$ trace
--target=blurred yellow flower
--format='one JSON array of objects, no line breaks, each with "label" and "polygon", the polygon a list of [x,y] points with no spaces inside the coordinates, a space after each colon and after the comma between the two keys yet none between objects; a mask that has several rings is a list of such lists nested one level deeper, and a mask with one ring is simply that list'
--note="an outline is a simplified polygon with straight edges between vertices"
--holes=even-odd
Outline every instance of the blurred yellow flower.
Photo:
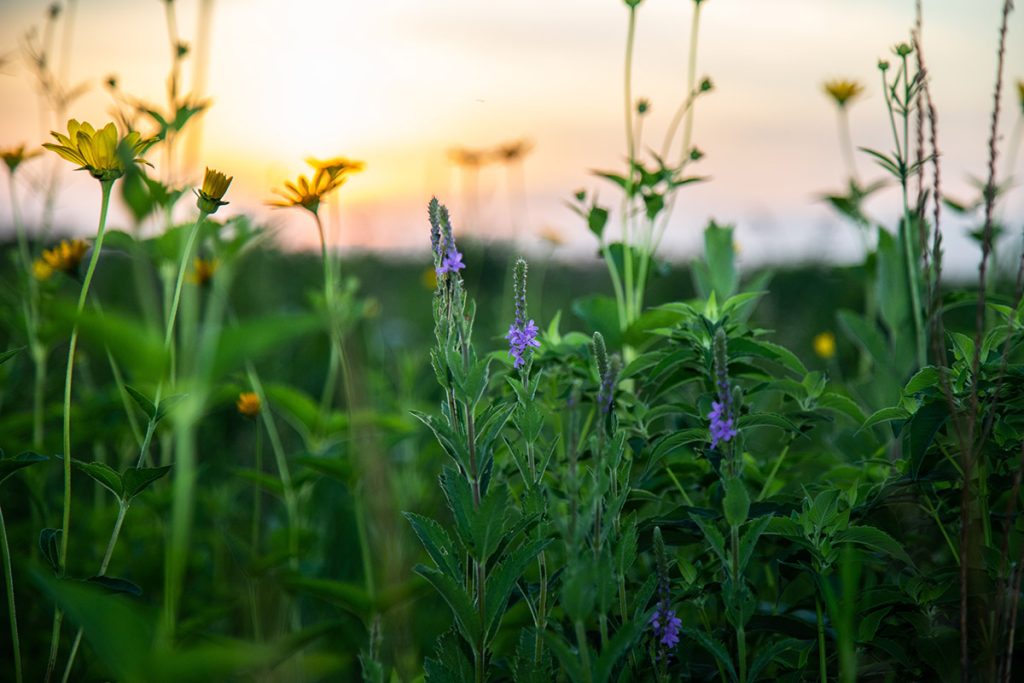
[{"label": "blurred yellow flower", "polygon": [[218,171],[206,168],[202,189],[194,191],[198,197],[197,206],[200,211],[210,215],[214,214],[219,207],[229,203],[222,200],[233,179]]},{"label": "blurred yellow flower", "polygon": [[253,392],[241,392],[236,403],[236,407],[239,413],[245,417],[254,418],[260,413],[261,407],[261,402],[257,394]]},{"label": "blurred yellow flower", "polygon": [[432,290],[436,289],[437,285],[437,275],[436,270],[432,267],[431,267],[424,270],[420,279],[425,288]]},{"label": "blurred yellow flower", "polygon": [[56,153],[66,160],[79,165],[79,170],[88,170],[93,177],[102,181],[112,181],[122,176],[126,169],[124,161],[128,159],[137,163],[146,163],[140,156],[152,144],[153,140],[143,140],[139,132],[133,130],[121,139],[114,124],[109,123],[97,132],[89,123],[81,123],[72,118],[68,123],[68,136],[53,131],[52,135],[60,144],[46,143],[42,146]]},{"label": "blurred yellow flower", "polygon": [[833,79],[823,83],[823,88],[826,94],[830,96],[836,103],[841,108],[845,107],[847,103],[855,99],[862,93],[864,89],[862,85],[856,81],[844,79]]},{"label": "blurred yellow flower", "polygon": [[25,145],[23,144],[15,148],[0,149],[0,156],[8,167],[10,172],[13,174],[21,163],[43,153],[39,150],[25,151]]},{"label": "blurred yellow flower", "polygon": [[219,266],[219,262],[215,259],[194,258],[193,271],[188,275],[191,282],[200,286],[207,286],[211,281]]},{"label": "blurred yellow flower", "polygon": [[50,266],[40,258],[34,261],[32,266],[34,279],[44,281],[50,278],[54,272],[52,267]]},{"label": "blurred yellow flower", "polygon": [[1020,107],[1023,115],[1024,113],[1024,80],[1018,80],[1016,84],[1017,86]]},{"label": "blurred yellow flower", "polygon": [[302,207],[315,214],[318,212],[321,200],[328,194],[342,185],[347,179],[343,173],[333,174],[325,169],[318,169],[311,182],[305,175],[300,175],[295,183],[288,182],[284,183],[285,190],[272,190],[277,194],[283,197],[284,201],[278,200],[267,202],[271,206],[288,208],[293,207]]},{"label": "blurred yellow flower", "polygon": [[[63,240],[55,247],[43,251],[41,259],[36,261],[33,269],[36,277],[41,280],[47,279],[54,271],[60,271],[70,275],[74,275],[89,248],[89,243],[79,239]],[[45,272],[47,267],[50,272]]]},{"label": "blurred yellow flower", "polygon": [[552,226],[545,226],[537,233],[541,240],[547,243],[552,247],[558,247],[563,245],[567,242],[561,232]]},{"label": "blurred yellow flower", "polygon": [[820,357],[827,360],[835,356],[836,348],[836,341],[835,336],[831,331],[826,331],[815,336],[813,340],[813,348],[815,353]]},{"label": "blurred yellow flower", "polygon": [[361,161],[353,160],[341,156],[323,160],[319,160],[310,156],[304,161],[317,171],[323,171],[329,174],[333,177],[348,173],[355,173],[363,171],[365,167],[365,163]]}]

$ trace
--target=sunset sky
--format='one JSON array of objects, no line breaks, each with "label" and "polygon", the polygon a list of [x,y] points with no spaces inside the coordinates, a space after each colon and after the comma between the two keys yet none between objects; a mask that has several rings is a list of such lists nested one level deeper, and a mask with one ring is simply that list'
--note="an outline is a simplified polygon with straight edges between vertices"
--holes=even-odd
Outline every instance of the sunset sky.
[{"label": "sunset sky", "polygon": [[[303,158],[345,155],[368,163],[340,192],[344,244],[426,248],[425,204],[434,193],[452,207],[457,229],[489,236],[511,234],[508,168],[492,163],[480,172],[478,225],[468,226],[463,178],[448,158],[450,148],[491,149],[502,143],[527,138],[534,147],[523,163],[526,187],[524,245],[536,244],[540,228],[556,228],[570,243],[565,250],[587,255],[595,244],[583,224],[564,205],[577,188],[598,189],[605,204],[618,204],[613,188],[590,175],[590,169],[620,169],[624,152],[622,78],[627,12],[622,0],[293,0],[214,0],[205,90],[214,103],[204,117],[199,154],[179,180],[195,182],[206,164],[235,176],[225,212],[247,212],[278,227],[282,243],[296,247],[314,244],[316,234],[307,216],[265,207],[272,188],[306,170]],[[694,141],[707,155],[694,170],[713,179],[683,191],[665,247],[673,254],[692,253],[707,218],[736,224],[743,258],[748,264],[819,257],[847,260],[857,257],[859,237],[816,199],[819,193],[840,188],[844,177],[833,106],[820,89],[826,78],[849,77],[865,83],[867,93],[850,108],[855,144],[884,149],[892,147],[876,64],[896,42],[908,39],[914,4],[909,0],[706,0],[702,9],[698,73],[713,78],[715,91],[697,103]],[[939,118],[945,189],[954,197],[969,197],[968,174],[984,175],[1000,1],[925,0],[923,41]],[[70,107],[69,116],[101,124],[110,119],[111,99],[102,83],[113,74],[124,91],[161,105],[170,61],[162,0],[94,0],[75,4],[68,77],[91,88]],[[639,8],[633,93],[652,102],[647,141],[656,148],[683,93],[692,0],[647,0]],[[0,5],[0,54],[9,58],[0,69],[0,146],[43,143],[55,125],[50,112],[40,110],[35,81],[20,52],[27,30],[44,23],[48,2],[5,0]],[[68,168],[57,214],[60,223],[86,235],[94,227],[99,195],[93,179]],[[1015,82],[1024,76],[1024,11],[1011,16],[1001,128],[1007,149],[1021,112]],[[181,39],[196,49],[199,0],[176,1]],[[869,205],[875,218],[893,224],[899,191],[891,187]],[[950,226],[946,246],[964,268],[977,260]],[[1019,189],[1006,205],[1005,215],[1019,227],[1024,205]],[[29,223],[39,211],[27,184],[20,186]],[[866,157],[857,159],[862,178],[882,176]],[[42,173],[49,159],[27,163],[25,178]],[[0,193],[0,226],[9,223],[9,198]],[[194,86],[193,57],[184,67],[186,90]],[[998,169],[1007,173],[1005,150]],[[127,220],[119,209],[113,223]]]}]

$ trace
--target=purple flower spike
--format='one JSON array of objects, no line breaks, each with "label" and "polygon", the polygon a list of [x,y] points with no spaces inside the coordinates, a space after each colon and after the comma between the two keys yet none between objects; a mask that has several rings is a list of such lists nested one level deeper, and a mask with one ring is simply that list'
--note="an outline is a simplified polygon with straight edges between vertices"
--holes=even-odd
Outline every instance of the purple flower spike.
[{"label": "purple flower spike", "polygon": [[451,246],[443,258],[441,264],[436,270],[437,275],[448,273],[456,273],[466,267],[462,260],[463,256],[457,249]]},{"label": "purple flower spike", "polygon": [[537,339],[539,330],[533,320],[526,320],[526,291],[527,265],[526,261],[520,258],[515,263],[513,274],[513,281],[515,312],[514,322],[510,326],[506,338],[509,342],[509,354],[514,360],[514,368],[519,369],[525,366],[531,349],[540,347],[540,343]]},{"label": "purple flower spike", "polygon": [[679,642],[679,631],[681,627],[681,619],[676,616],[674,610],[663,609],[659,604],[659,608],[655,611],[650,620],[650,624],[655,636],[660,644],[673,649]]},{"label": "purple flower spike", "polygon": [[519,369],[527,362],[523,354],[527,354],[530,348],[535,348],[540,347],[540,343],[536,338],[539,332],[538,328],[532,319],[524,324],[520,323],[521,327],[517,327],[517,322],[510,325],[509,331],[506,337],[510,344],[509,354],[514,360],[514,368]]},{"label": "purple flower spike", "polygon": [[734,420],[732,416],[728,414],[726,400],[712,401],[712,411],[707,415],[710,422],[710,430],[712,438],[711,448],[716,448],[719,442],[727,442],[734,438],[738,433],[734,426]]}]

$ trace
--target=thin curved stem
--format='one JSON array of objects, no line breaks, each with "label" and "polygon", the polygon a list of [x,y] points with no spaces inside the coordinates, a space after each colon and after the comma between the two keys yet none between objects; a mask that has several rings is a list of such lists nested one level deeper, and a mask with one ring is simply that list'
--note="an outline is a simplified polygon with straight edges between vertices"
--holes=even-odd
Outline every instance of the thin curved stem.
[{"label": "thin curved stem", "polygon": [[[101,181],[102,200],[97,235],[84,281],[82,286],[76,311],[76,321],[73,327],[69,347],[64,394],[63,417],[63,444],[64,494],[59,564],[61,575],[66,574],[71,508],[71,395],[75,356],[78,338],[78,318],[83,310],[102,248],[110,197],[113,185],[112,181]],[[61,616],[61,612],[58,608],[55,618],[52,643],[45,680],[50,680],[53,670],[59,645]]]},{"label": "thin curved stem", "polygon": [[19,635],[17,624],[13,578],[10,553],[4,518],[0,507],[0,551],[2,551],[3,566],[5,579],[9,618],[11,630],[14,664],[15,679],[17,683],[23,683]]}]

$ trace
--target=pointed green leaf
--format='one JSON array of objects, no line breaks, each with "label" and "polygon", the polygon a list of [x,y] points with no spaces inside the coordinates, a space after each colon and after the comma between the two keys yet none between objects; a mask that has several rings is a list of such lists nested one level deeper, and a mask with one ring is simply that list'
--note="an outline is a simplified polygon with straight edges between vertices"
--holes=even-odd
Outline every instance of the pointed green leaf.
[{"label": "pointed green leaf", "polygon": [[36,463],[50,460],[47,457],[33,452],[24,452],[16,456],[6,459],[0,451],[0,484],[20,469],[30,466]]},{"label": "pointed green leaf", "polygon": [[425,578],[440,593],[451,609],[460,632],[471,645],[480,642],[481,634],[481,626],[472,601],[462,586],[453,579],[439,570],[423,565],[416,565],[414,571]]},{"label": "pointed green leaf", "polygon": [[74,465],[94,480],[112,492],[116,497],[121,498],[124,490],[121,476],[112,468],[105,464],[97,462],[86,463],[78,460],[73,460]]},{"label": "pointed green leaf", "polygon": [[122,475],[122,479],[125,499],[130,500],[137,496],[151,484],[166,475],[170,471],[171,465],[153,468],[129,468]]}]

